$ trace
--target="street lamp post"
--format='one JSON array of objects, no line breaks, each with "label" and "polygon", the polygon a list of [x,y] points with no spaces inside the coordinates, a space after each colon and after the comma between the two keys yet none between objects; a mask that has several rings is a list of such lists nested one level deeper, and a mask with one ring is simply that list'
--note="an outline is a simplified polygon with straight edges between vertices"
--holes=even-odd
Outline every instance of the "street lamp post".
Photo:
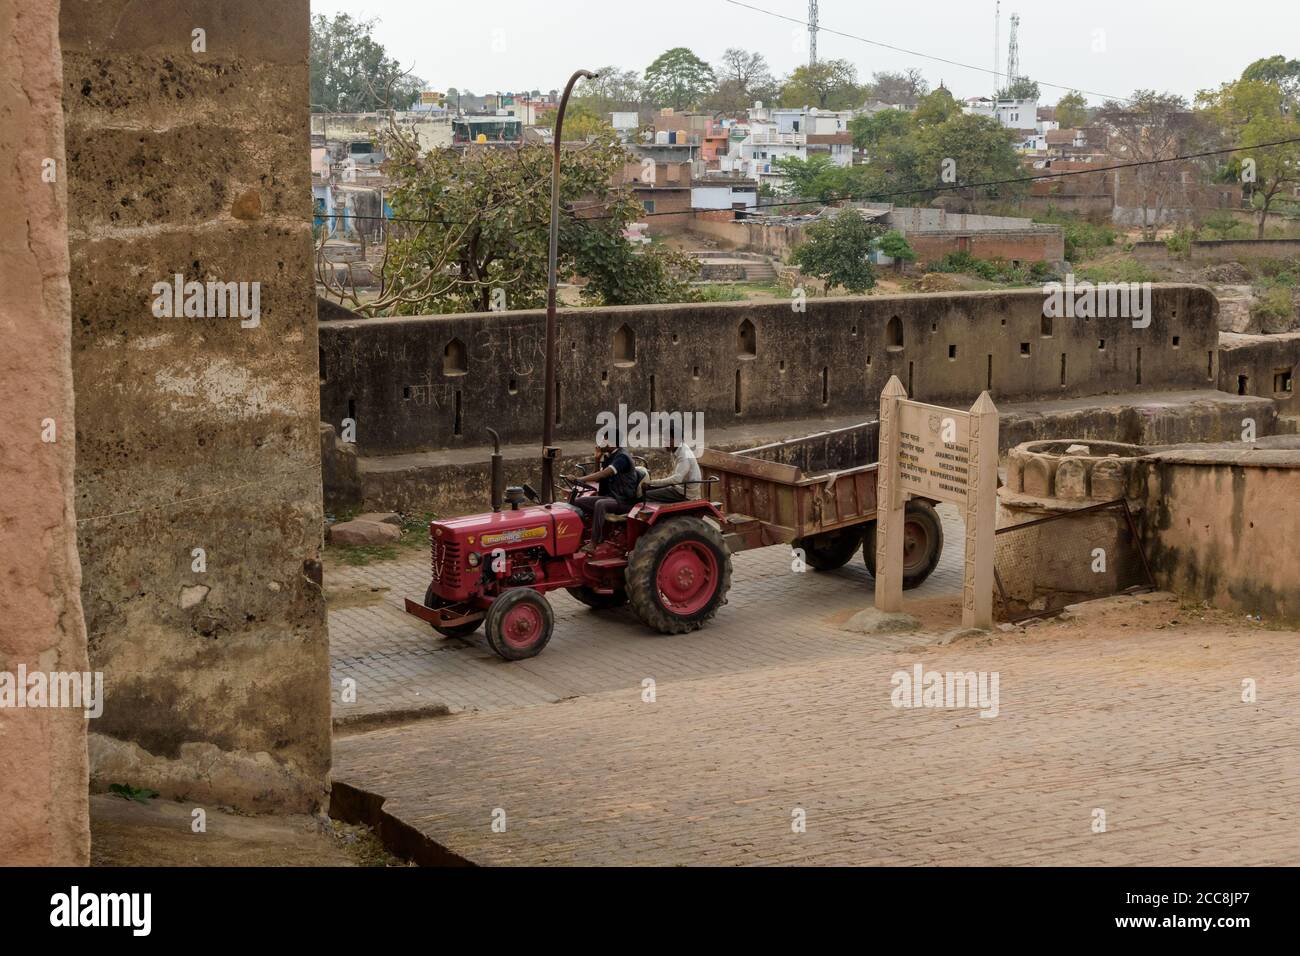
[{"label": "street lamp post", "polygon": [[548,503],[554,500],[554,465],[559,449],[554,445],[555,395],[555,362],[557,327],[556,311],[557,293],[557,269],[560,193],[560,175],[562,127],[566,107],[574,85],[580,78],[595,79],[598,74],[579,69],[569,78],[558,107],[553,137],[553,162],[548,255],[548,278],[544,377],[545,381],[542,476],[541,500]]}]

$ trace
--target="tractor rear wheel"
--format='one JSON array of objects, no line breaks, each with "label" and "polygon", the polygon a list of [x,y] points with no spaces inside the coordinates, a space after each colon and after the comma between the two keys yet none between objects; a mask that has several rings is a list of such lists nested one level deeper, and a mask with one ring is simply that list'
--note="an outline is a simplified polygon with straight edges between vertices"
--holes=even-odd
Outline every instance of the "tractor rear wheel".
[{"label": "tractor rear wheel", "polygon": [[505,591],[490,604],[485,621],[485,635],[492,650],[506,660],[515,661],[537,656],[550,640],[554,623],[553,612],[546,598],[530,588],[520,587]]},{"label": "tractor rear wheel", "polygon": [[566,589],[568,593],[581,603],[594,610],[605,610],[625,606],[628,602],[628,597],[625,590],[619,589],[612,594],[602,594],[587,586],[581,586]]},{"label": "tractor rear wheel", "polygon": [[793,541],[791,547],[803,550],[807,565],[819,571],[828,571],[840,568],[850,560],[862,544],[863,534],[861,526],[852,526],[840,530],[828,532]]},{"label": "tractor rear wheel", "polygon": [[[462,638],[474,633],[482,623],[481,619],[468,623],[449,627],[437,625],[431,625],[435,631],[444,637],[451,638]],[[424,606],[432,609],[436,609],[447,603],[435,595],[431,584],[425,593]]]},{"label": "tractor rear wheel", "polygon": [[644,624],[662,633],[685,633],[702,628],[724,602],[731,580],[731,558],[721,533],[701,518],[680,516],[657,524],[639,537],[628,560],[625,577],[630,606]]},{"label": "tractor rear wheel", "polygon": [[[917,587],[927,579],[939,562],[944,544],[942,525],[939,515],[929,503],[917,499],[907,502],[904,516],[903,573],[903,589],[911,589]],[[872,520],[868,525],[863,544],[863,559],[869,573],[874,577],[876,572],[876,522]]]}]

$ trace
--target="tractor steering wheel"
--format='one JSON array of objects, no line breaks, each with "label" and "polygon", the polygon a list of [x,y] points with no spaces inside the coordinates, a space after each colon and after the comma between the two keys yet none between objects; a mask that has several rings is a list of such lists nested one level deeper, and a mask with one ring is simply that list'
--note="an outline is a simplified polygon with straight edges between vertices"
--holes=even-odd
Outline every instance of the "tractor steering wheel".
[{"label": "tractor steering wheel", "polygon": [[568,486],[570,505],[574,502],[582,491],[597,492],[597,488],[576,478],[561,474],[557,476],[558,480]]}]

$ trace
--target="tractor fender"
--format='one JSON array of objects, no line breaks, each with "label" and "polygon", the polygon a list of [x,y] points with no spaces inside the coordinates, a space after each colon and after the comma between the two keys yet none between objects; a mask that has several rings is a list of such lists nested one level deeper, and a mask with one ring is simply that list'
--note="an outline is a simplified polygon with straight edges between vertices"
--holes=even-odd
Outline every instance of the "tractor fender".
[{"label": "tractor fender", "polygon": [[693,499],[682,502],[660,505],[653,509],[641,504],[631,514],[652,527],[660,521],[685,515],[699,517],[712,524],[715,529],[720,530],[724,516],[711,502],[701,499]]}]

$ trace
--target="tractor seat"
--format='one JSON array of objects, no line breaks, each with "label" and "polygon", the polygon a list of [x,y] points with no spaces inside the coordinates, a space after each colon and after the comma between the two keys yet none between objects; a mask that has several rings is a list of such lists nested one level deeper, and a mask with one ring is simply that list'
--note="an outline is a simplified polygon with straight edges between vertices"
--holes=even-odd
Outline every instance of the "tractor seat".
[{"label": "tractor seat", "polygon": [[[638,475],[638,482],[636,495],[637,501],[644,501],[646,490],[646,485],[649,479],[649,470],[644,466],[637,465],[635,469]],[[628,516],[625,514],[620,515],[610,514],[606,514],[605,519],[606,523],[625,523]]]}]

